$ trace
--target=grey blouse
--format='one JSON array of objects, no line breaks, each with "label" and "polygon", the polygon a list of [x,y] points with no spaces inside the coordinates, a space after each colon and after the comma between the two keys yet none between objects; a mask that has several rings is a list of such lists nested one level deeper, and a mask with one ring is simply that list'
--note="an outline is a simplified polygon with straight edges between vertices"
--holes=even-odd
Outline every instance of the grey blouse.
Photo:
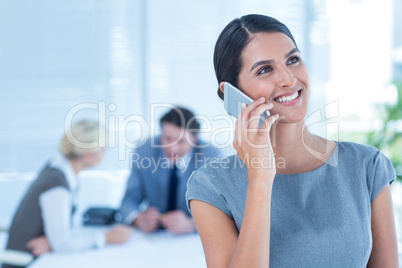
[{"label": "grey blouse", "polygon": [[[376,148],[349,142],[338,142],[335,150],[327,162],[318,168],[309,172],[297,174],[277,174],[274,181],[271,204],[271,222],[270,267],[365,267],[369,259],[372,247],[371,220],[371,204],[381,190],[395,179],[395,171],[390,161]],[[242,161],[234,155],[208,164],[194,172],[188,182],[188,187],[186,195],[188,205],[191,199],[203,201],[211,204],[232,218],[240,231],[244,210],[248,183],[247,170]]]}]

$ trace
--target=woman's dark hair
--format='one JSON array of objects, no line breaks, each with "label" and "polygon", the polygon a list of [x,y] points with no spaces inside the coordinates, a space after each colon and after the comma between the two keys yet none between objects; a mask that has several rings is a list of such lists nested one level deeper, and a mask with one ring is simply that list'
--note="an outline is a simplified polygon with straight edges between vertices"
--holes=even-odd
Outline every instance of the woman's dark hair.
[{"label": "woman's dark hair", "polygon": [[164,123],[169,123],[174,125],[183,129],[189,130],[193,135],[197,135],[200,129],[200,125],[195,116],[191,111],[185,108],[176,106],[170,110],[160,119],[160,122],[161,128]]},{"label": "woman's dark hair", "polygon": [[[225,81],[230,83],[236,87],[238,87],[239,82],[238,77],[243,64],[241,57],[243,49],[245,48],[252,39],[254,34],[265,32],[278,32],[287,35],[297,47],[296,43],[290,31],[287,26],[272,17],[254,14],[249,14],[233,20],[226,26],[219,36],[215,46],[214,55],[214,67],[218,83]],[[221,99],[225,98],[223,93],[218,87],[218,94]]]}]

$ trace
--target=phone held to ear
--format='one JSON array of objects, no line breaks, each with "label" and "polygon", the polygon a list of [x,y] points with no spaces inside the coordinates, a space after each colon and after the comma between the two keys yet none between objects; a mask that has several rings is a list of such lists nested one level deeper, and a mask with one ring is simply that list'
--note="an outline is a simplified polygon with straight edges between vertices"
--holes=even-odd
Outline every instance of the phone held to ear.
[{"label": "phone held to ear", "polygon": [[[250,105],[254,100],[252,99],[244,93],[234,86],[227,82],[225,82],[224,85],[224,107],[228,114],[237,118],[239,117],[241,111],[241,107],[242,103],[246,103],[246,105]],[[267,119],[270,115],[269,111],[265,111],[261,116],[259,126],[261,127],[263,122]]]}]

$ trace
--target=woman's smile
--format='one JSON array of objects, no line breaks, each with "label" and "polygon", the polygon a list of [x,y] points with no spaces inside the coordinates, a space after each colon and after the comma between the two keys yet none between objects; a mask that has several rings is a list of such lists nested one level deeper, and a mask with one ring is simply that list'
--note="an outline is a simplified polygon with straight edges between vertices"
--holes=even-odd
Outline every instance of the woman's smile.
[{"label": "woman's smile", "polygon": [[274,98],[274,101],[281,104],[281,105],[290,106],[297,104],[300,100],[301,99],[302,89],[298,90],[288,93],[281,94],[280,96]]}]

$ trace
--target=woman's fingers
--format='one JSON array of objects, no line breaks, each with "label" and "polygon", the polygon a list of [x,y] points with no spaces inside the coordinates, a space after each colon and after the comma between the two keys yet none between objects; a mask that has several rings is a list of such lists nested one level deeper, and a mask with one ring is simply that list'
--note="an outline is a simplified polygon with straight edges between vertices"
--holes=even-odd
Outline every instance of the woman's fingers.
[{"label": "woman's fingers", "polygon": [[236,123],[236,127],[234,136],[233,145],[241,156],[243,150],[239,150],[237,149],[243,146],[258,148],[263,148],[269,146],[269,138],[267,134],[262,134],[262,132],[267,133],[269,132],[270,126],[276,120],[277,116],[270,116],[264,123],[260,130],[259,126],[261,115],[268,110],[273,108],[273,103],[265,103],[265,98],[261,98],[248,106],[243,104],[240,116]]},{"label": "woman's fingers", "polygon": [[277,114],[273,115],[272,115],[264,121],[261,127],[260,131],[267,132],[269,132],[273,124],[279,119],[279,115]]},{"label": "woman's fingers", "polygon": [[243,124],[248,121],[249,117],[250,117],[250,113],[257,107],[265,102],[265,98],[263,97],[262,97],[257,100],[256,100],[249,105],[244,109],[244,105],[246,104],[242,104],[242,111],[239,117],[239,120],[240,118],[242,123],[243,121]]},{"label": "woman's fingers", "polygon": [[50,251],[50,246],[45,236],[40,236],[30,240],[27,244],[27,247],[31,249],[32,253],[36,256],[38,256],[42,254]]},{"label": "woman's fingers", "polygon": [[259,105],[256,108],[250,112],[250,114],[248,122],[248,128],[251,130],[255,130],[256,133],[259,129],[259,126],[261,115],[265,112],[273,108],[273,104],[271,103],[264,103]]}]

